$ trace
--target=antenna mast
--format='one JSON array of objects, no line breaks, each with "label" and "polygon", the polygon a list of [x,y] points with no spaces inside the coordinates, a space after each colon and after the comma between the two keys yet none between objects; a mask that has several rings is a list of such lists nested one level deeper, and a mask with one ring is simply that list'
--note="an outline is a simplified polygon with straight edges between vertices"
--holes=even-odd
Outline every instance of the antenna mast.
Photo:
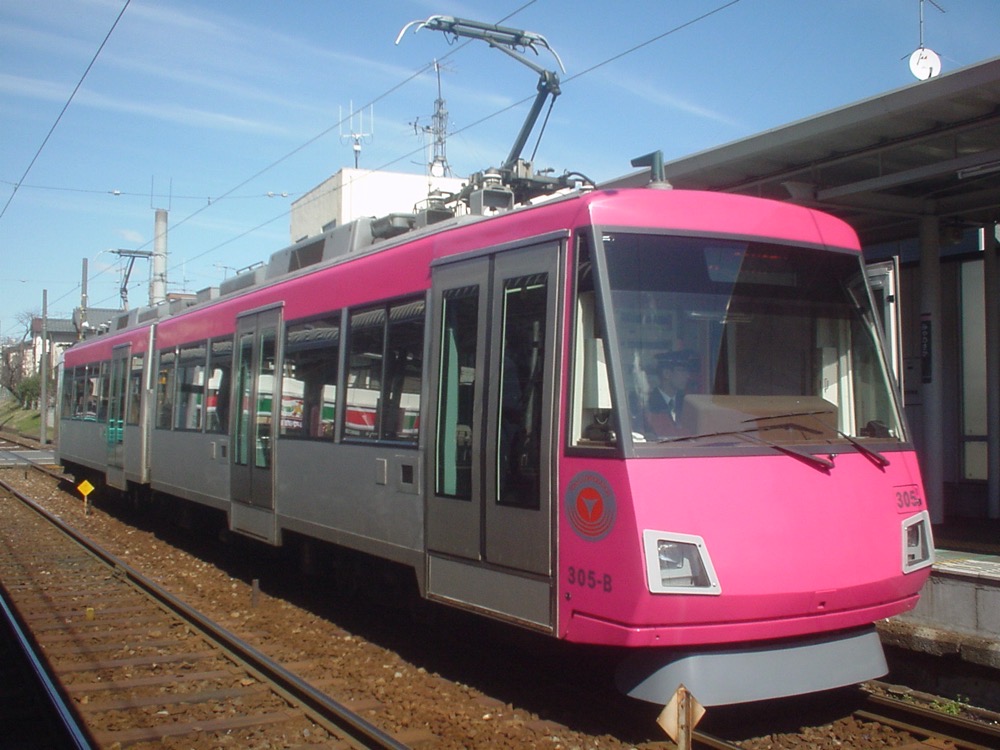
[{"label": "antenna mast", "polygon": [[435,101],[435,110],[432,121],[433,147],[433,157],[430,167],[431,176],[451,176],[451,168],[447,161],[446,148],[448,121],[448,113],[442,94],[440,65],[435,59],[434,67],[437,78],[438,97]]},{"label": "antenna mast", "polygon": [[[940,58],[935,52],[924,45],[924,0],[919,0],[919,46],[909,57],[909,66],[912,74],[919,80],[928,80],[940,74],[941,70],[941,63]],[[946,12],[944,8],[934,0],[927,0],[942,13]]]},{"label": "antenna mast", "polygon": [[[340,137],[342,143],[351,142],[354,153],[354,168],[358,168],[363,143],[370,143],[374,135],[373,104],[369,108],[369,127],[371,132],[364,132],[363,115],[363,110],[354,111],[353,102],[350,102],[349,125],[349,133],[344,133],[342,128],[344,120],[341,109],[337,108],[341,127]],[[354,114],[358,114],[359,128],[354,130]]]},{"label": "antenna mast", "polygon": [[420,126],[417,121],[412,123],[416,133],[432,136],[432,153],[427,163],[428,172],[430,176],[435,177],[452,176],[452,170],[447,160],[446,149],[448,122],[448,113],[445,101],[442,96],[441,77],[441,67],[438,61],[434,60],[433,64],[437,77],[437,85],[438,95],[435,101],[435,109],[430,126]]}]

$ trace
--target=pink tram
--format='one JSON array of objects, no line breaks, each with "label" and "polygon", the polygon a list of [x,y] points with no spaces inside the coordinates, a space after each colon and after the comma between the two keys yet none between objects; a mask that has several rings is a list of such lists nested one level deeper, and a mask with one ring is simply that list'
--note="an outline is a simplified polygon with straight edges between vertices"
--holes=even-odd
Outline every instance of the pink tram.
[{"label": "pink tram", "polygon": [[278,252],[266,266],[199,295],[199,300],[124,313],[109,332],[71,347],[63,361],[59,453],[63,462],[139,499],[162,494],[223,511],[229,530],[274,545],[323,542],[410,570],[422,596],[574,642],[621,647],[620,688],[637,698],[664,704],[681,682],[705,705],[740,702],[855,683],[886,672],[874,622],[913,608],[932,561],[933,545],[917,464],[891,379],[856,237],[846,223],[794,205],[740,196],[654,189],[584,191],[490,215],[455,216],[394,235],[401,218],[359,220]]}]

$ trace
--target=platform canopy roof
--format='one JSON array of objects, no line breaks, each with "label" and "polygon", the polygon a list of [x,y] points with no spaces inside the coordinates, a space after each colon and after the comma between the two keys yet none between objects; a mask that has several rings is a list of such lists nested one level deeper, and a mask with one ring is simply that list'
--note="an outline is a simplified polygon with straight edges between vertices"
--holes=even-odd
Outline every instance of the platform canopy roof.
[{"label": "platform canopy roof", "polygon": [[[665,164],[665,177],[675,188],[711,190],[763,196],[819,208],[849,221],[867,245],[918,236],[918,219],[932,214],[940,217],[943,227],[961,228],[1000,221],[1000,61],[999,57],[923,82],[917,82],[897,90]],[[648,181],[648,170],[612,181],[614,186],[641,185]]]}]

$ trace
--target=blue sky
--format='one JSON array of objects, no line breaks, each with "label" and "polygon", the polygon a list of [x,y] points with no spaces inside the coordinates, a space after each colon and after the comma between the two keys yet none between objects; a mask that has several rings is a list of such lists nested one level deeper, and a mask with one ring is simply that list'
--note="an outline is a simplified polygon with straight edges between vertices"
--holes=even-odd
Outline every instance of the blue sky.
[{"label": "blue sky", "polygon": [[[82,259],[90,261],[89,299],[93,306],[117,307],[122,263],[109,249],[151,249],[155,208],[169,208],[169,291],[195,292],[289,244],[290,202],[354,160],[346,122],[338,124],[353,106],[373,105],[372,139],[363,145],[360,166],[422,173],[425,156],[412,124],[429,125],[438,84],[428,65],[441,58],[443,95],[450,113],[449,164],[461,176],[504,161],[529,105],[507,108],[534,95],[537,75],[480,42],[452,45],[442,33],[424,30],[393,43],[408,21],[446,14],[531,30],[545,36],[566,65],[562,89],[535,160],[536,167],[583,172],[598,181],[630,172],[629,158],[661,148],[668,161],[913,84],[906,60],[920,43],[919,0],[638,0],[614,3],[571,0],[368,0],[364,3],[329,0],[258,1],[132,0],[40,154],[39,148],[121,11],[125,0],[1,0],[0,14],[0,208],[8,203],[0,222],[0,338],[21,337],[20,314],[41,311],[42,289],[48,289],[49,316],[68,317],[79,303]],[[928,1],[924,6],[924,45],[940,54],[945,73],[1000,55],[1000,0],[936,0],[943,13]],[[129,299],[134,307],[148,299],[148,266],[140,260],[132,274]],[[555,65],[544,52],[538,61]]]}]

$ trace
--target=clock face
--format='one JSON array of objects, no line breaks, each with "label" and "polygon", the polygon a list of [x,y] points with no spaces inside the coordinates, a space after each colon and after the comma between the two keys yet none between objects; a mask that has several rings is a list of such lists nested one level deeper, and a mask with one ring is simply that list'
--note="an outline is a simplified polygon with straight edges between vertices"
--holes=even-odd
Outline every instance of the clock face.
[{"label": "clock face", "polygon": [[909,66],[912,73],[918,80],[927,80],[938,75],[941,71],[941,62],[939,56],[933,51],[929,49],[921,47],[914,51],[910,57],[909,62]]}]

